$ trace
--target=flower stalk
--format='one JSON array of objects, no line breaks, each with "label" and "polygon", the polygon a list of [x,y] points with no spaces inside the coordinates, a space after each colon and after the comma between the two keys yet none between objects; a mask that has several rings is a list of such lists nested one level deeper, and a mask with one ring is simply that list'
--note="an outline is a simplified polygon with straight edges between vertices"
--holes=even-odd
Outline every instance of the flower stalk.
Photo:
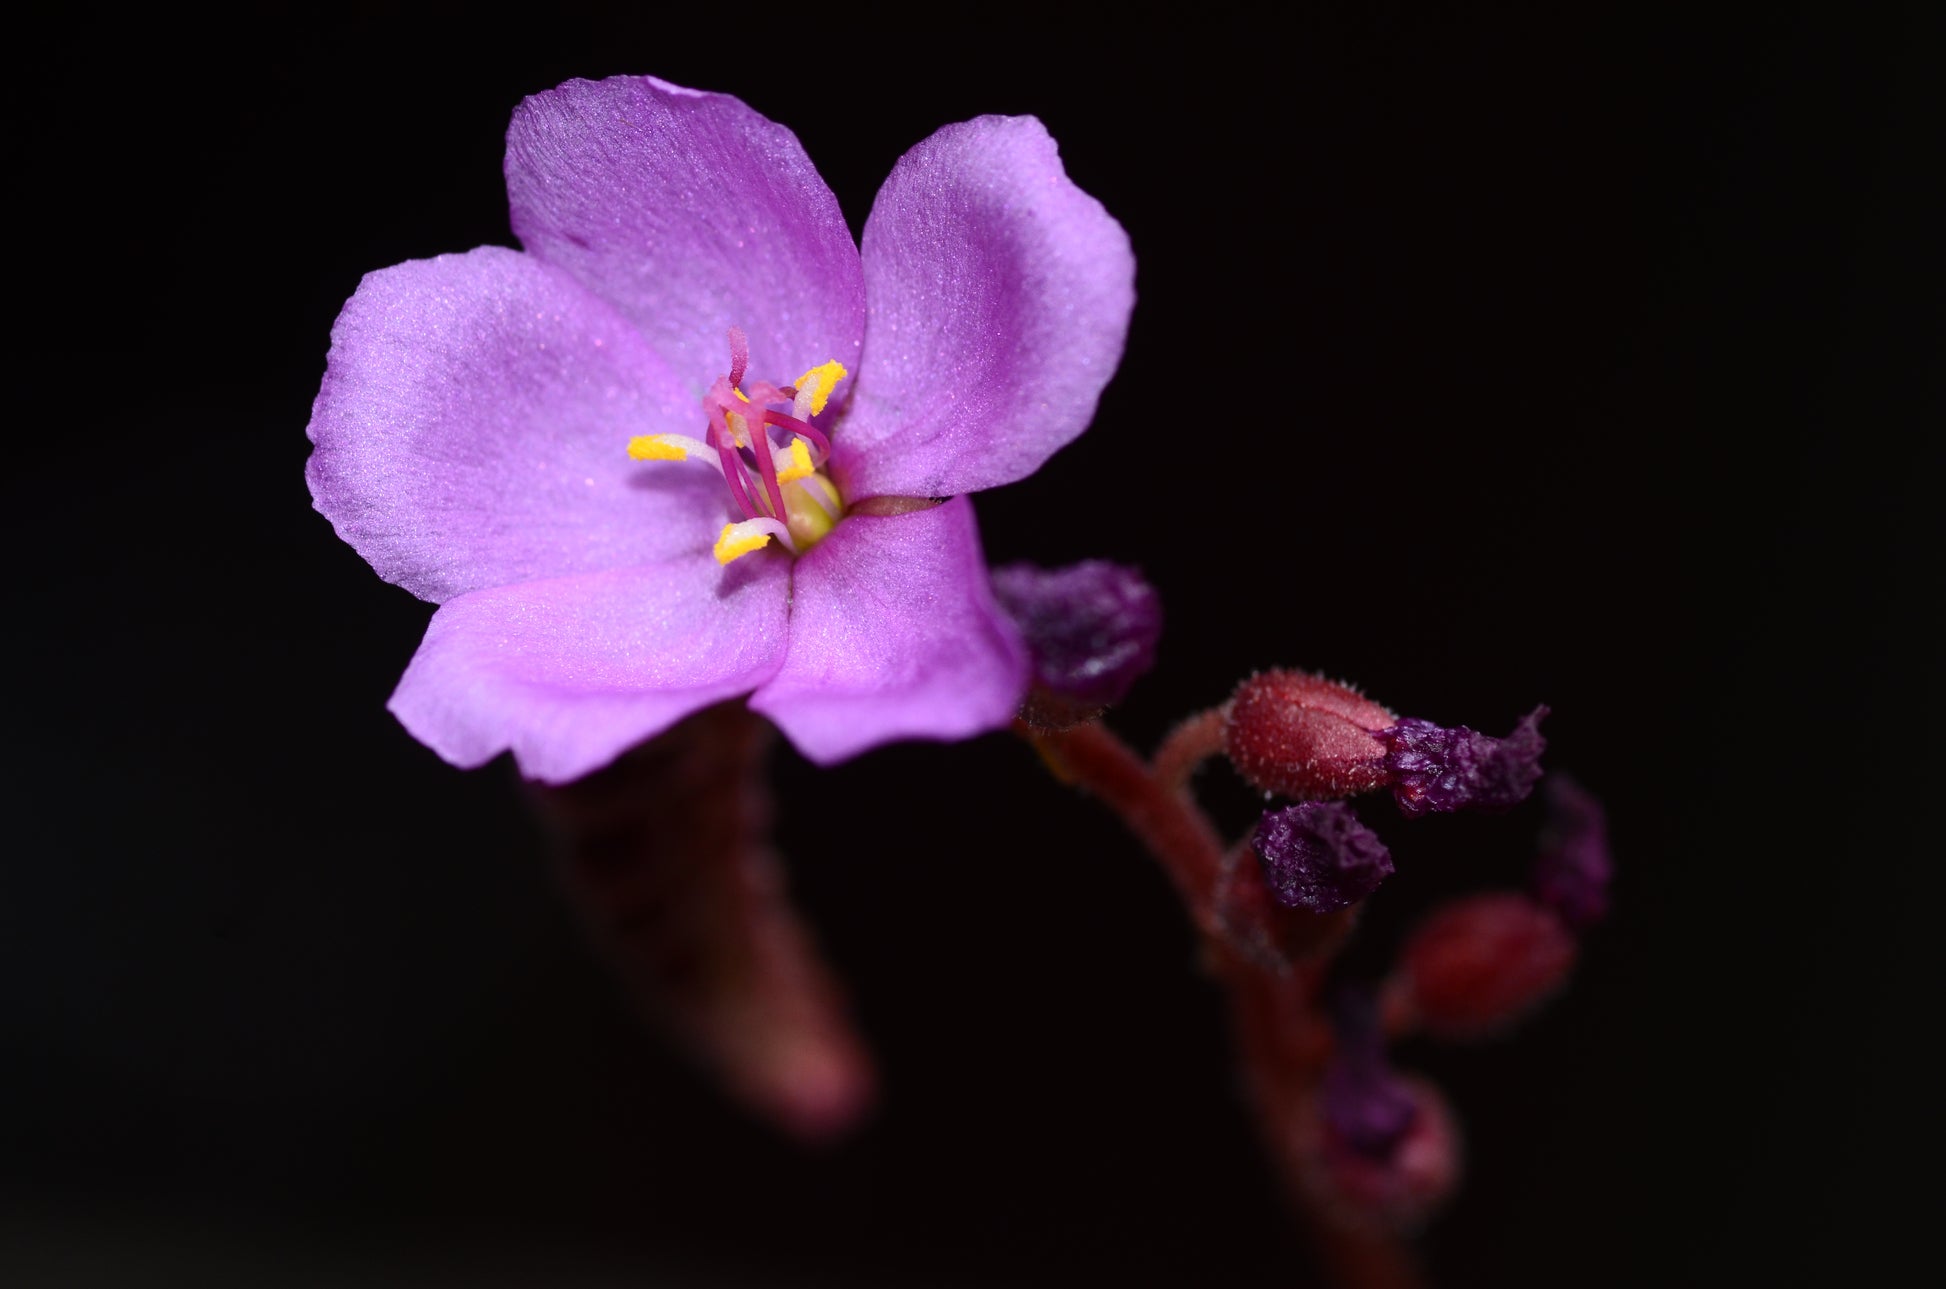
[{"label": "flower stalk", "polygon": [[[1202,943],[1201,960],[1225,992],[1244,1082],[1265,1145],[1334,1280],[1348,1289],[1405,1289],[1423,1282],[1411,1237],[1456,1188],[1460,1171],[1459,1133],[1444,1097],[1429,1080],[1392,1070],[1386,1046],[1408,1031],[1449,1042],[1501,1033],[1560,988],[1576,959],[1572,913],[1603,908],[1610,864],[1598,802],[1571,783],[1550,787],[1534,893],[1492,892],[1450,901],[1405,942],[1394,970],[1377,986],[1346,984],[1337,962],[1369,896],[1394,870],[1387,849],[1346,798],[1388,789],[1405,818],[1457,809],[1499,811],[1516,804],[1540,778],[1539,710],[1504,740],[1400,718],[1349,687],[1301,672],[1271,671],[1247,678],[1227,703],[1182,720],[1146,761],[1096,719],[1050,726],[1048,694],[1031,696],[1014,726],[1059,778],[1099,799],[1167,872]],[[1229,844],[1191,791],[1196,769],[1220,752],[1249,783],[1296,802],[1270,811],[1242,837]],[[1087,637],[1107,656],[1115,651],[1107,614],[1084,608],[1063,631],[1023,612],[1030,648]],[[1044,672],[1042,689],[1061,688]]]},{"label": "flower stalk", "polygon": [[1217,709],[1192,716],[1177,727],[1152,761],[1145,760],[1099,721],[1046,733],[1017,721],[1015,728],[1065,780],[1087,791],[1112,811],[1169,875],[1202,939],[1206,968],[1225,988],[1247,1089],[1263,1137],[1337,1281],[1351,1289],[1409,1289],[1421,1282],[1414,1257],[1395,1234],[1337,1220],[1315,1200],[1316,1135],[1305,1126],[1317,1117],[1316,1094],[1333,1047],[1318,999],[1341,916],[1296,913],[1309,944],[1292,957],[1267,958],[1244,939],[1262,926],[1219,915],[1226,889],[1233,884],[1244,846],[1227,853],[1218,829],[1187,790],[1194,767],[1221,749],[1223,712]]},{"label": "flower stalk", "polygon": [[[1485,896],[1427,922],[1356,1027],[1324,1006],[1335,963],[1367,897],[1394,873],[1389,851],[1346,800],[1387,788],[1405,817],[1515,807],[1541,779],[1541,707],[1502,738],[1400,717],[1347,685],[1297,670],[1258,672],[1143,759],[1098,721],[1155,662],[1161,601],[1138,570],[1094,559],[1059,569],[986,566],[970,496],[1026,478],[1085,430],[1121,355],[1134,295],[1134,256],[1121,225],[1068,178],[1052,138],[1034,118],[989,116],[944,127],[900,158],[855,243],[833,196],[791,132],[735,99],[639,76],[565,83],[522,102],[509,129],[505,173],[516,250],[493,245],[368,274],[339,317],[308,431],[313,504],[382,577],[439,606],[389,705],[412,735],[460,768],[511,753],[559,836],[564,881],[631,994],[759,1113],[813,1142],[845,1131],[870,1107],[875,1077],[836,982],[786,898],[762,767],[775,730],[819,765],[905,738],[954,740],[1013,725],[1058,777],[1097,796],[1164,867],[1228,996],[1247,1086],[1270,1152],[1344,1285],[1394,1289],[1419,1281],[1407,1237],[1457,1181],[1457,1134],[1436,1088],[1390,1069],[1383,1046],[1404,1027],[1459,1038],[1498,1032],[1566,980],[1581,933],[1604,916],[1612,865],[1599,801],[1558,780],[1532,891]],[[1289,803],[1227,841],[1191,792],[1197,767],[1220,752],[1250,784]],[[737,194],[738,236],[723,236],[723,194]]]},{"label": "flower stalk", "polygon": [[851,1021],[842,990],[788,899],[781,861],[770,843],[772,800],[764,768],[775,737],[768,725],[739,705],[722,704],[697,714],[598,773],[563,787],[530,786],[556,837],[562,880],[597,946],[604,952],[633,1002],[722,1078],[737,1099],[804,1142],[832,1140],[856,1124],[872,1104],[876,1080],[869,1054]]}]

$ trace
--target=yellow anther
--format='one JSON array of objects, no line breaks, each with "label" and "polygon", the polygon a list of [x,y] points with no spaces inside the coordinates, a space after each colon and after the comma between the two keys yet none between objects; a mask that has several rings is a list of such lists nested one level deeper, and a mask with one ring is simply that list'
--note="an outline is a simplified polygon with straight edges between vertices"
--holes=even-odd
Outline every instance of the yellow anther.
[{"label": "yellow anther", "polygon": [[790,483],[807,477],[814,473],[814,467],[804,440],[797,438],[792,438],[787,455],[787,462],[780,462],[777,477],[780,485]]},{"label": "yellow anther", "polygon": [[767,545],[772,538],[768,532],[756,530],[747,522],[726,524],[713,547],[715,556],[720,565],[726,565],[743,556]]},{"label": "yellow anther", "polygon": [[726,416],[726,421],[729,428],[734,445],[740,448],[750,445],[749,428],[747,420],[739,414],[734,412],[728,412]]},{"label": "yellow anther", "polygon": [[808,371],[798,379],[795,386],[801,395],[809,394],[810,410],[813,415],[822,413],[836,384],[848,374],[846,370],[837,360],[830,360]]},{"label": "yellow anther", "polygon": [[687,450],[679,444],[671,442],[663,435],[633,436],[628,442],[627,449],[630,459],[638,461],[665,460],[685,460],[688,456]]}]

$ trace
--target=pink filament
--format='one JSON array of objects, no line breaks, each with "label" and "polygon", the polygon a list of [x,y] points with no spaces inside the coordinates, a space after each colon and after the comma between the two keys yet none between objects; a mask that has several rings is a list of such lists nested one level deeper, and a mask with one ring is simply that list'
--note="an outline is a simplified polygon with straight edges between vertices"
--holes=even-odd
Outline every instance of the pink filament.
[{"label": "pink filament", "polygon": [[762,514],[753,504],[746,485],[743,463],[735,448],[733,438],[720,408],[710,407],[711,420],[710,433],[718,451],[724,477],[729,484],[734,499],[747,518],[758,518]]},{"label": "pink filament", "polygon": [[831,449],[830,441],[817,429],[807,422],[799,420],[789,415],[771,410],[765,410],[762,419],[765,425],[781,428],[808,440],[819,456],[821,461],[829,456]]}]

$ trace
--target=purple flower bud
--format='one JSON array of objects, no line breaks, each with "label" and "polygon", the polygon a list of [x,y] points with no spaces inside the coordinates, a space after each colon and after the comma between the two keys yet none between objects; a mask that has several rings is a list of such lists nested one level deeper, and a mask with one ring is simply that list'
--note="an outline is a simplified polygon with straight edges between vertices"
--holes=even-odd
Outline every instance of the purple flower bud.
[{"label": "purple flower bud", "polygon": [[1533,871],[1534,890],[1543,901],[1555,908],[1568,923],[1579,930],[1602,920],[1608,911],[1608,889],[1613,870],[1605,816],[1601,801],[1564,774],[1548,775],[1543,790],[1548,814],[1540,835],[1539,851]]},{"label": "purple flower bud", "polygon": [[1288,909],[1300,907],[1315,913],[1335,912],[1369,896],[1395,869],[1387,848],[1344,802],[1307,802],[1265,813],[1253,841],[1266,883],[1277,902]]},{"label": "purple flower bud", "polygon": [[1522,719],[1507,737],[1496,739],[1466,727],[1444,728],[1425,720],[1407,719],[1378,735],[1387,745],[1385,766],[1398,806],[1408,817],[1466,809],[1494,812],[1507,810],[1526,798],[1542,774],[1539,759],[1547,743],[1537,727],[1549,710],[1544,704]]},{"label": "purple flower bud", "polygon": [[1326,1126],[1336,1141],[1362,1157],[1381,1162],[1389,1160],[1418,1117],[1417,1104],[1409,1089],[1387,1063],[1373,999],[1361,991],[1346,991],[1335,1003],[1336,1047],[1321,1084],[1321,1107]]},{"label": "purple flower bud", "polygon": [[1019,629],[1031,653],[1037,699],[1068,709],[1069,719],[1055,725],[1089,717],[1122,699],[1137,679],[1153,666],[1161,625],[1160,599],[1138,570],[1098,559],[1052,569],[1017,563],[993,570],[992,583],[997,601]]}]

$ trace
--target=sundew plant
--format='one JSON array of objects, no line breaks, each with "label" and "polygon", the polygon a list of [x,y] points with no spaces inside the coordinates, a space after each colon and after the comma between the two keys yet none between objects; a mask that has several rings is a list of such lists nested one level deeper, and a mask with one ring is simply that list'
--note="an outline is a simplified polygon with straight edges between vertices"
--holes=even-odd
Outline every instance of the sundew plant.
[{"label": "sundew plant", "polygon": [[[944,126],[898,160],[855,245],[834,198],[791,132],[732,97],[635,77],[570,82],[523,102],[508,132],[505,172],[518,250],[484,247],[371,272],[341,311],[309,427],[314,505],[379,575],[438,606],[389,703],[405,729],[456,767],[476,767],[508,752],[563,835],[575,889],[658,1017],[754,1111],[807,1140],[844,1134],[871,1104],[876,1077],[838,986],[787,900],[770,844],[764,757],[775,732],[823,766],[900,739],[947,741],[1012,729],[1063,783],[1096,799],[1164,866],[1229,1001],[1241,1070],[1268,1152],[1335,1272],[1345,1284],[1410,1284],[1417,1275],[1409,1237],[1460,1182],[1455,1114],[1431,1081],[1395,1070],[1388,1051],[1409,1034],[1464,1041],[1499,1032],[1559,989],[1606,905],[1610,862],[1599,800],[1544,765],[1543,706],[1501,738],[1402,716],[1350,685],[1289,667],[1226,680],[1227,702],[1183,718],[1152,756],[1135,752],[1102,719],[1155,662],[1163,600],[1139,570],[1103,561],[988,568],[973,496],[1023,479],[1084,435],[1120,359],[1135,298],[1135,249],[1111,212],[1069,180],[1050,134],[1035,118],[990,116]],[[1394,861],[1356,802],[1389,797],[1403,816],[1508,810],[1539,790],[1547,809],[1528,888],[1473,893],[1433,911],[1379,977],[1351,979],[1338,957]],[[1224,758],[1269,804],[1243,837],[1225,837],[1195,797],[1196,770]]]}]

